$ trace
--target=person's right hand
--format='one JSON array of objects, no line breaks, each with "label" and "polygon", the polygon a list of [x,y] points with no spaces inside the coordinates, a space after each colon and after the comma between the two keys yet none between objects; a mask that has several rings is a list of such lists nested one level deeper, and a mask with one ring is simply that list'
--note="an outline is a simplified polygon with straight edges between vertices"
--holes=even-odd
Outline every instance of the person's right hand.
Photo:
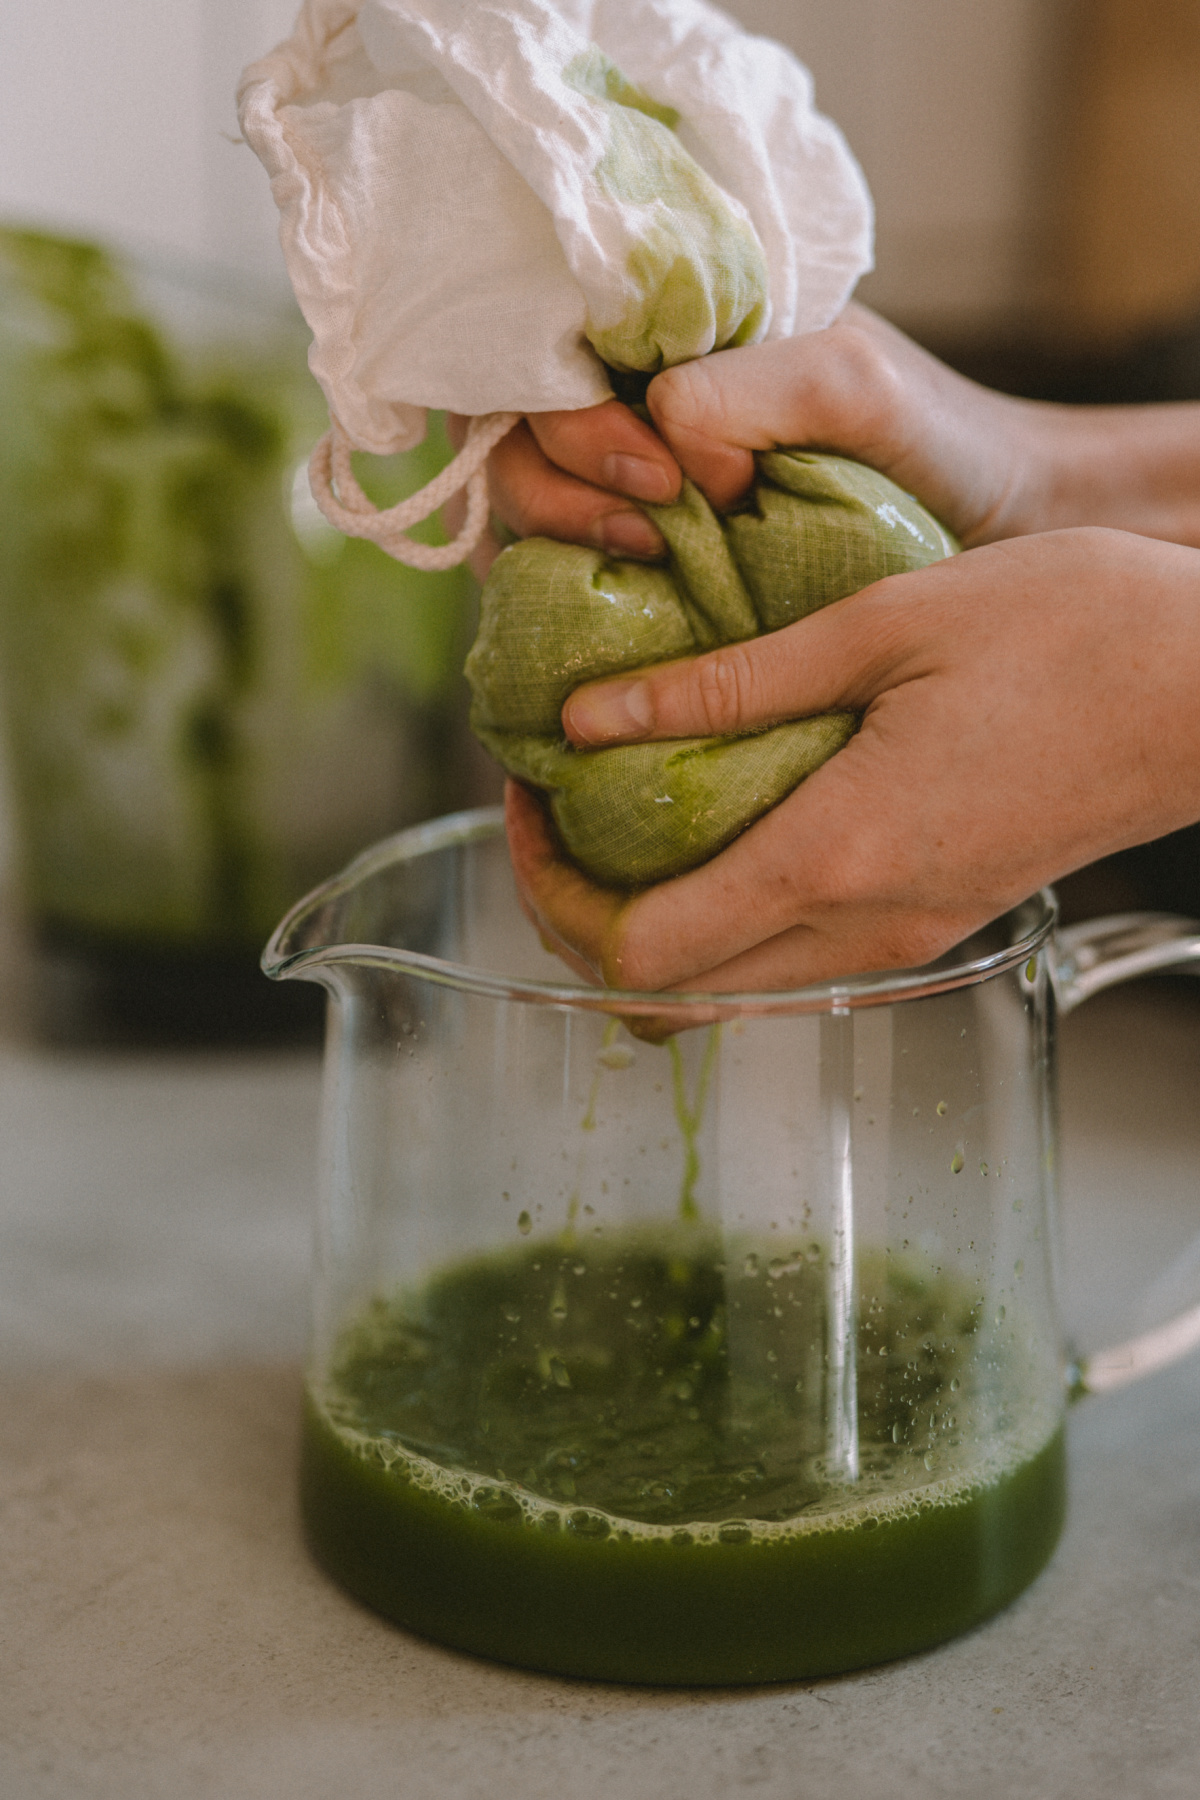
[{"label": "person's right hand", "polygon": [[576,970],[625,989],[722,991],[795,987],[853,972],[917,965],[943,952],[1026,895],[1074,868],[1200,819],[1200,552],[1120,533],[1081,529],[986,546],[879,582],[772,634],[576,689],[564,706],[565,732],[578,748],[750,731],[838,707],[863,712],[862,727],[843,749],[710,861],[679,877],[631,894],[593,884],[563,855],[540,798],[512,783],[508,791],[508,835],[519,892],[545,938]]}]

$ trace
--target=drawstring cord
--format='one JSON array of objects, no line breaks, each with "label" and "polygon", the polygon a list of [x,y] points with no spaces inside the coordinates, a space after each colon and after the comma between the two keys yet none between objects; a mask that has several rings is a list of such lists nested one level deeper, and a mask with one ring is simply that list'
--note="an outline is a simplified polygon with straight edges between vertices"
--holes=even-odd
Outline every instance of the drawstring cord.
[{"label": "drawstring cord", "polygon": [[[489,508],[485,464],[488,454],[522,417],[517,413],[499,412],[472,418],[463,447],[437,477],[415,494],[386,510],[377,509],[363,492],[351,469],[351,443],[336,418],[314,448],[308,465],[312,495],[325,518],[343,533],[375,542],[393,558],[410,567],[428,571],[448,570],[467,560],[479,541],[488,522]],[[417,543],[407,535],[409,528],[423,521],[465,487],[467,495],[466,521],[455,539],[442,547]]]}]

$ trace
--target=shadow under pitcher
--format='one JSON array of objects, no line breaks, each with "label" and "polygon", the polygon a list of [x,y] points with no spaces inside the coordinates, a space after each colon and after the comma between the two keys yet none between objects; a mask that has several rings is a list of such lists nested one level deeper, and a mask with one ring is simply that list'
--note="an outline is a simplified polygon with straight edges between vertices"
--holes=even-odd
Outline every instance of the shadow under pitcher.
[{"label": "shadow under pitcher", "polygon": [[1053,896],[1039,895],[929,968],[790,992],[711,997],[625,995],[568,982],[520,913],[498,814],[462,814],[406,832],[367,853],[289,913],[263,956],[268,975],[319,981],[330,991],[320,1213],[302,1472],[305,1529],[318,1560],[359,1598],[418,1633],[508,1663],[579,1676],[668,1684],[759,1682],[833,1673],[919,1651],[1000,1609],[1032,1580],[1053,1552],[1065,1512],[1064,1412],[1074,1394],[1118,1385],[1200,1344],[1200,1309],[1142,1340],[1070,1365],[1055,1310],[1053,1024],[1055,1012],[1132,973],[1200,964],[1200,924],[1143,914],[1056,932]]}]

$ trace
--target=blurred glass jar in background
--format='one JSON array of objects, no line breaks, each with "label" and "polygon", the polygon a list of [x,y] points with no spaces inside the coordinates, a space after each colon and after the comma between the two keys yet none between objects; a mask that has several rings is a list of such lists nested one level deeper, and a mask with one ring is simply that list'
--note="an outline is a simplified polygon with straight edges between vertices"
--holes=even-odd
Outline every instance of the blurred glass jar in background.
[{"label": "blurred glass jar in background", "polygon": [[[279,912],[363,845],[405,824],[449,809],[464,799],[468,755],[458,693],[475,592],[465,570],[433,575],[403,568],[369,543],[344,539],[323,521],[307,488],[306,456],[327,423],[323,399],[306,366],[307,329],[290,303],[205,270],[131,262],[88,244],[14,229],[0,232],[0,642],[19,879],[26,909],[43,943],[96,969],[118,970],[126,1001],[136,1006],[139,976],[202,969],[211,1004],[214,968],[250,969]],[[451,455],[437,418],[423,447],[359,472],[376,503],[388,504],[426,482]]]}]

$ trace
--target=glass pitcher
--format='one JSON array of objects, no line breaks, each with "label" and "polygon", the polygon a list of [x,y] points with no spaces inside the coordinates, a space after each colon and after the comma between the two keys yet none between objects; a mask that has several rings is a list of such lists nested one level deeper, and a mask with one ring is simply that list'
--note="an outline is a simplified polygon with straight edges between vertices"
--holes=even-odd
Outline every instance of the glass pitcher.
[{"label": "glass pitcher", "polygon": [[656,1683],[757,1682],[838,1672],[924,1648],[972,1625],[1014,1598],[1050,1557],[1064,1518],[1064,1411],[1070,1394],[1119,1384],[1200,1342],[1200,1309],[1148,1338],[1069,1367],[1054,1305],[1053,1015],[1101,987],[1154,967],[1200,965],[1200,925],[1146,914],[1056,933],[1053,896],[1037,896],[930,968],[781,993],[663,998],[568,982],[519,910],[498,812],[461,814],[399,835],[361,857],[289,913],[263,956],[268,975],[321,982],[330,992],[322,1184],[302,1475],[305,1526],[318,1560],[359,1598],[419,1633],[506,1662],[567,1674]]}]

